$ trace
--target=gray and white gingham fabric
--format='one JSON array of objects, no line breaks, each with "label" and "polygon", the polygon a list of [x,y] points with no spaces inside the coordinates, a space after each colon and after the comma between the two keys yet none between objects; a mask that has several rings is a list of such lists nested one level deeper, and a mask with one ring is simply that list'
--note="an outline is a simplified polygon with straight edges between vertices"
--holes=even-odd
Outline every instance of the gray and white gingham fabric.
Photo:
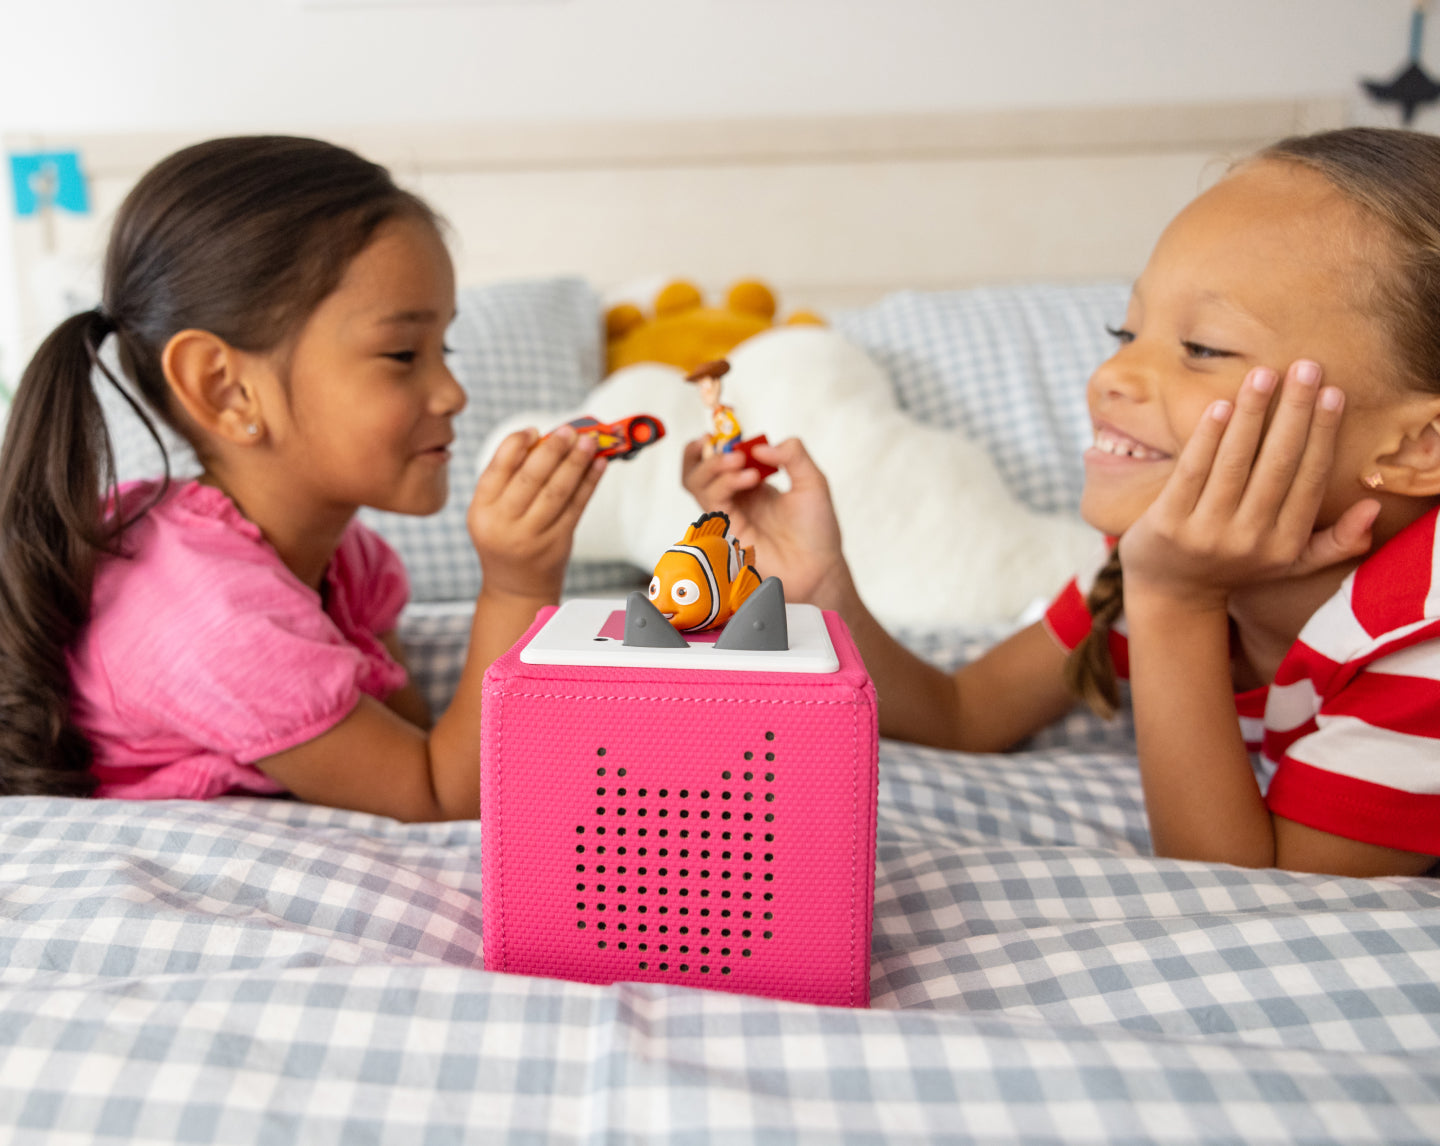
[{"label": "gray and white gingham fabric", "polygon": [[[1151,858],[1130,728],[1076,713],[1008,755],[969,756],[882,741],[871,1011],[853,1012],[654,985],[587,986],[483,971],[479,823],[414,825],[284,801],[160,802],[0,799],[0,1141],[327,1144],[601,1143],[659,1140],[687,1143],[1440,1143],[1440,883],[1432,879],[1346,880]],[[1125,287],[1097,284],[896,297],[835,322],[888,368],[907,409],[985,440],[1020,493],[1040,509],[1073,508],[1084,439],[1083,379],[1109,349],[1103,325],[1123,315]],[[413,672],[438,711],[448,699],[463,663],[475,573],[446,554],[444,540],[398,537],[421,591],[400,624]],[[497,375],[518,407],[574,404],[573,393],[528,391],[519,358],[478,354],[467,377]],[[958,664],[996,633],[907,633],[907,643],[940,664]],[[495,330],[555,336],[553,324],[594,319],[594,301],[573,295],[536,328],[497,313]],[[572,571],[571,592],[593,591],[633,570]]]},{"label": "gray and white gingham fabric", "polygon": [[[1046,743],[1006,756],[967,756],[882,741],[872,1011],[852,1012],[653,985],[586,986],[482,971],[480,824],[414,825],[284,801],[156,802],[0,799],[0,1141],[22,1144],[102,1141],[295,1144],[675,1141],[695,1143],[1415,1143],[1440,1141],[1440,883],[1429,879],[1349,880],[1158,860],[1149,856],[1130,728],[1076,715]],[[406,635],[416,646],[458,622],[436,611]],[[959,660],[969,648],[929,638],[939,660]]]},{"label": "gray and white gingham fabric", "polygon": [[1044,512],[1075,511],[1083,478],[1081,455],[1092,435],[1085,400],[1085,383],[1094,368],[1113,351],[1114,341],[1104,328],[1122,325],[1130,286],[1119,282],[1090,282],[1066,285],[1028,284],[942,292],[898,292],[871,306],[835,314],[833,327],[868,352],[893,380],[899,405],[926,423],[954,428],[985,444],[1010,488],[1031,507]]}]

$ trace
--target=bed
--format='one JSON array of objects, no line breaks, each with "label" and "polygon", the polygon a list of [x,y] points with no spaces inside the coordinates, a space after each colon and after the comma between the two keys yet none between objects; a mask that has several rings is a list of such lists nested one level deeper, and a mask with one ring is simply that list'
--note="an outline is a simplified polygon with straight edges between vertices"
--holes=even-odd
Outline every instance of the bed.
[{"label": "bed", "polygon": [[[630,1142],[1074,1142],[1415,1143],[1440,1141],[1440,882],[1428,878],[1342,879],[1156,859],[1150,853],[1130,725],[1077,712],[1007,755],[974,756],[881,741],[875,916],[868,1011],[814,1007],[713,991],[632,983],[595,986],[484,971],[479,823],[412,825],[282,800],[146,803],[17,798],[0,800],[0,1138],[19,1143],[91,1140],[298,1143]],[[1066,254],[1001,277],[979,262],[943,281],[875,267],[846,280],[797,251],[795,268],[706,262],[712,235],[692,255],[646,253],[651,266],[722,283],[739,271],[768,275],[786,298],[814,305],[883,371],[906,415],[982,447],[1021,502],[1062,519],[1075,511],[1083,377],[1101,356],[1136,253]],[[452,341],[472,399],[456,450],[477,450],[488,429],[519,409],[569,410],[599,378],[605,291],[641,266],[603,267],[535,265],[516,278],[466,287]],[[416,592],[401,631],[415,673],[436,705],[454,688],[478,572],[445,513],[422,523],[371,518],[405,554]],[[1188,134],[1087,144],[1082,169],[1185,157],[1191,185],[1212,155],[1243,143],[1196,113]],[[906,628],[903,639],[939,664],[961,663],[1018,621],[1012,616]],[[623,560],[575,562],[566,592],[619,594],[642,574]],[[1062,162],[1037,128],[1028,159],[979,149],[954,164]],[[155,462],[116,414],[115,431],[131,473]],[[642,178],[610,148],[589,177]],[[759,178],[777,178],[777,155],[756,144]],[[833,136],[802,169],[840,162]],[[1260,117],[1244,127],[1262,137],[1294,125]],[[881,163],[952,163],[897,155],[890,143]],[[1179,177],[1145,209],[1165,214]],[[709,162],[691,154],[677,179]],[[1085,130],[1118,131],[1100,115]]]}]

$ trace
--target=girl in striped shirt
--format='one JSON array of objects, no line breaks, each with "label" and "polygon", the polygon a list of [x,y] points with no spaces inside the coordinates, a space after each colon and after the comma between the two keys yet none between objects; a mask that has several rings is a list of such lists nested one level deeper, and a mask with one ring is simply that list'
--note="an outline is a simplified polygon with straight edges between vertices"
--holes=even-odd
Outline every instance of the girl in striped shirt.
[{"label": "girl in striped shirt", "polygon": [[1359,876],[1426,873],[1440,855],[1440,349],[1440,138],[1406,131],[1352,129],[1284,140],[1248,159],[1193,202],[1165,229],[1135,286],[1111,356],[1087,386],[1095,439],[1087,454],[1081,513],[1108,538],[1100,568],[1066,587],[1045,616],[951,676],[917,659],[881,629],[855,592],[824,478],[796,439],[757,452],[757,459],[786,468],[792,487],[782,495],[734,454],[702,460],[697,444],[687,451],[685,483],[706,509],[724,509],[792,596],[840,611],[854,633],[880,693],[882,734],[970,752],[1003,750],[1065,713],[1078,696],[1106,714],[1118,704],[1117,673],[1130,679],[1142,784],[1157,855]]}]

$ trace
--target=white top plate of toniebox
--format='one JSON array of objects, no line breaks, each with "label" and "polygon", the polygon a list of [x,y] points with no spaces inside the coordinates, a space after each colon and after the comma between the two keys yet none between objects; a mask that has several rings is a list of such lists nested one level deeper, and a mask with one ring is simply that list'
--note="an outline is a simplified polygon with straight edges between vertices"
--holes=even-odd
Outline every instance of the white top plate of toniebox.
[{"label": "white top plate of toniebox", "polygon": [[820,608],[806,604],[785,604],[789,649],[781,651],[723,650],[714,647],[716,634],[686,635],[687,648],[652,648],[623,645],[625,599],[575,598],[562,604],[519,655],[521,661],[528,664],[738,671],[783,672],[821,674],[837,672],[840,665]]}]

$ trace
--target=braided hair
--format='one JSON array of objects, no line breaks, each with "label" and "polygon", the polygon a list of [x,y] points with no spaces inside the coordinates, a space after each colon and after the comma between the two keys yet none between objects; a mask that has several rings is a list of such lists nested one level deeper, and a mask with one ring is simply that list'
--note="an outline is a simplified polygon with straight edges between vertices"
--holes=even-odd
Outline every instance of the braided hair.
[{"label": "braided hair", "polygon": [[[1376,260],[1375,277],[1359,300],[1388,330],[1402,376],[1416,390],[1440,394],[1440,138],[1430,134],[1396,129],[1356,127],[1285,138],[1241,162],[1289,162],[1317,172],[1380,227],[1389,244],[1389,258]],[[1086,598],[1093,622],[1090,633],[1068,656],[1065,679],[1072,692],[1102,716],[1111,716],[1119,705],[1119,691],[1108,636],[1123,606],[1123,578],[1117,545]]]},{"label": "braided hair", "polygon": [[1068,655],[1065,665],[1065,681],[1072,694],[1085,703],[1098,715],[1107,719],[1115,714],[1120,702],[1118,679],[1109,644],[1110,631],[1123,610],[1123,578],[1118,544],[1111,549],[1107,560],[1097,574],[1086,599],[1091,618],[1091,628],[1085,637]]}]

